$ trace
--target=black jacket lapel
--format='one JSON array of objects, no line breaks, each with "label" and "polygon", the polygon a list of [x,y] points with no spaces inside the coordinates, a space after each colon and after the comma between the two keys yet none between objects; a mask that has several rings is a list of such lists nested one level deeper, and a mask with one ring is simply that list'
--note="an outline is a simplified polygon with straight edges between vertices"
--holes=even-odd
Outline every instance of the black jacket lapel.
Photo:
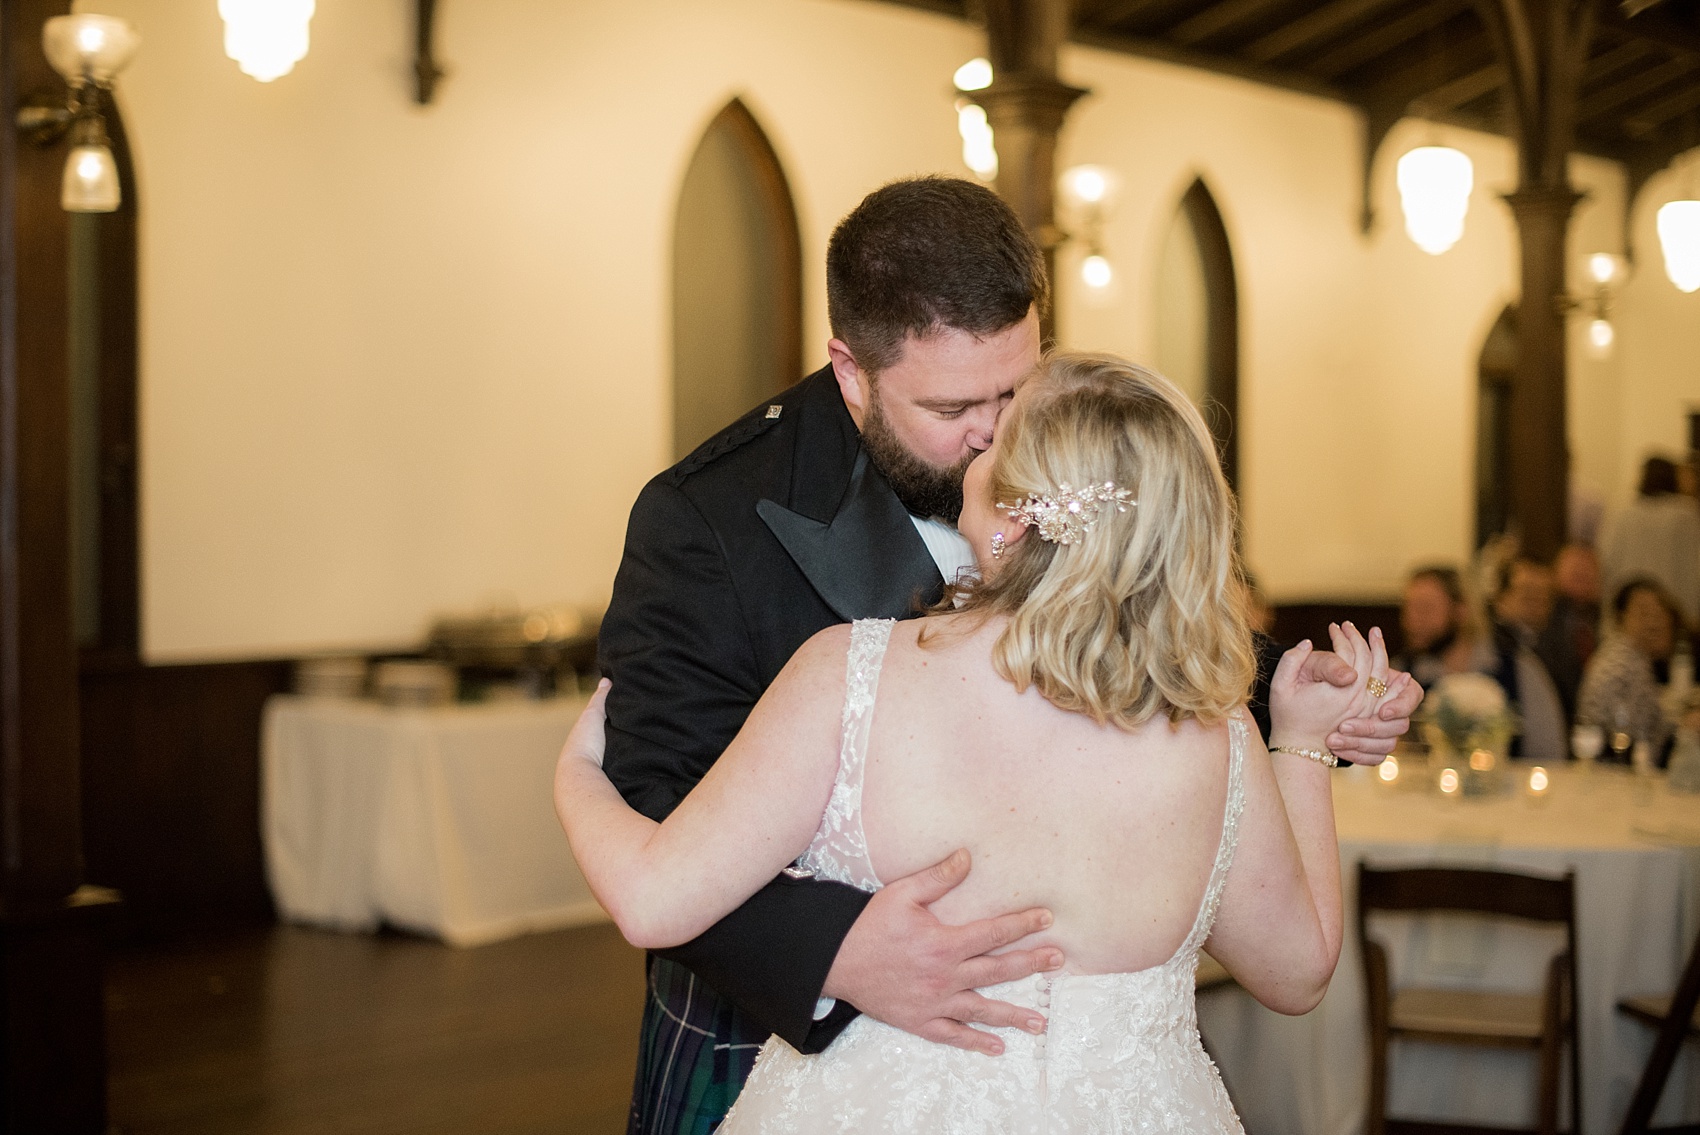
[{"label": "black jacket lapel", "polygon": [[758,501],[757,512],[828,606],[845,621],[863,618],[901,618],[914,613],[917,603],[928,604],[939,596],[944,581],[910,517],[878,471],[873,468],[865,451],[857,453],[848,487],[831,521],[823,522],[784,507],[769,498]]}]

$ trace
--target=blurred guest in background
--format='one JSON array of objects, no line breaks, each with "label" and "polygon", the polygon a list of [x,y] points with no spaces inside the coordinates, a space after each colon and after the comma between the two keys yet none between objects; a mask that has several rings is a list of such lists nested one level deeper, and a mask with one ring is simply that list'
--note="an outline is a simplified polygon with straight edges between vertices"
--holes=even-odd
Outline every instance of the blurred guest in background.
[{"label": "blurred guest in background", "polygon": [[1575,636],[1555,616],[1558,597],[1553,569],[1524,557],[1515,557],[1500,567],[1493,603],[1493,616],[1500,629],[1537,656],[1555,687],[1567,719],[1573,716],[1583,671],[1583,661],[1576,648]]},{"label": "blurred guest in background", "polygon": [[1571,638],[1578,657],[1585,666],[1597,645],[1597,632],[1601,618],[1602,585],[1599,559],[1594,547],[1574,542],[1561,549],[1555,562],[1554,571],[1557,590],[1553,619]]},{"label": "blurred guest in background", "polygon": [[1509,631],[1497,632],[1478,618],[1465,591],[1459,570],[1448,566],[1431,566],[1414,571],[1403,592],[1400,618],[1405,642],[1396,667],[1409,672],[1426,689],[1449,673],[1476,672],[1489,675],[1499,683],[1524,722],[1522,736],[1513,745],[1512,754],[1561,760],[1567,751],[1564,708],[1553,682],[1532,650],[1520,644]]},{"label": "blurred guest in background", "polygon": [[1616,594],[1631,580],[1649,578],[1661,584],[1689,623],[1700,618],[1700,503],[1681,492],[1677,464],[1666,458],[1653,456],[1644,463],[1638,498],[1608,522],[1600,547],[1606,592]]},{"label": "blurred guest in background", "polygon": [[1614,627],[1586,667],[1579,698],[1578,718],[1651,744],[1656,754],[1662,750],[1672,730],[1660,706],[1661,685],[1657,671],[1669,666],[1683,623],[1676,604],[1661,583],[1651,578],[1633,579],[1618,589],[1613,600]]}]

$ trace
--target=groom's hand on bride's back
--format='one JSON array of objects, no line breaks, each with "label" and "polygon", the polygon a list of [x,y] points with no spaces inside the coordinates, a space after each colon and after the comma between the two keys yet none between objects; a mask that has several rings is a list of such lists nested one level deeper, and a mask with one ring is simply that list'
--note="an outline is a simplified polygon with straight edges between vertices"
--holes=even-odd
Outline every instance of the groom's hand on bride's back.
[{"label": "groom's hand on bride's back", "polygon": [[988,953],[1050,927],[1051,913],[1040,907],[953,927],[938,920],[928,908],[968,877],[971,856],[960,850],[940,863],[890,883],[873,896],[841,946],[822,993],[850,1003],[865,1014],[926,1039],[992,1055],[1002,1054],[1004,1044],[996,1035],[968,1026],[1017,1027],[1033,1033],[1044,1031],[1044,1018],[1035,1011],[984,998],[974,990],[1062,967],[1063,953],[1053,946],[992,955]]}]

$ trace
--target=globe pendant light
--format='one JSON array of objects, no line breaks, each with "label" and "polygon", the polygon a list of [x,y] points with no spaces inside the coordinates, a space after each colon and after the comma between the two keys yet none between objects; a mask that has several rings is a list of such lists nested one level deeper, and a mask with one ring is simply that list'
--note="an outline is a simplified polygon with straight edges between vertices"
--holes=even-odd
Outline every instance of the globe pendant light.
[{"label": "globe pendant light", "polygon": [[1402,156],[1397,164],[1396,178],[1408,236],[1425,252],[1436,255],[1446,252],[1461,238],[1473,183],[1473,166],[1468,156],[1454,148],[1442,146],[1424,146],[1413,149]]},{"label": "globe pendant light", "polygon": [[1664,204],[1657,213],[1657,228],[1664,256],[1667,275],[1673,284],[1686,294],[1700,290],[1700,200],[1678,200]]},{"label": "globe pendant light", "polygon": [[315,12],[315,0],[218,0],[218,10],[225,24],[225,48],[227,56],[236,61],[243,72],[262,82],[269,82],[286,74],[309,52],[309,21]]}]

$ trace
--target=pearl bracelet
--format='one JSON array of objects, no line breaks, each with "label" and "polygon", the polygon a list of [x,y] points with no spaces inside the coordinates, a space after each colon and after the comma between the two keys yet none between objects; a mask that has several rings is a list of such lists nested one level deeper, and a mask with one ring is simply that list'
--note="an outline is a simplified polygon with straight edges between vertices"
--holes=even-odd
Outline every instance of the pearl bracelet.
[{"label": "pearl bracelet", "polygon": [[1301,756],[1317,762],[1329,768],[1339,767],[1340,762],[1338,757],[1330,751],[1318,749],[1309,749],[1285,746],[1270,746],[1269,752]]}]

